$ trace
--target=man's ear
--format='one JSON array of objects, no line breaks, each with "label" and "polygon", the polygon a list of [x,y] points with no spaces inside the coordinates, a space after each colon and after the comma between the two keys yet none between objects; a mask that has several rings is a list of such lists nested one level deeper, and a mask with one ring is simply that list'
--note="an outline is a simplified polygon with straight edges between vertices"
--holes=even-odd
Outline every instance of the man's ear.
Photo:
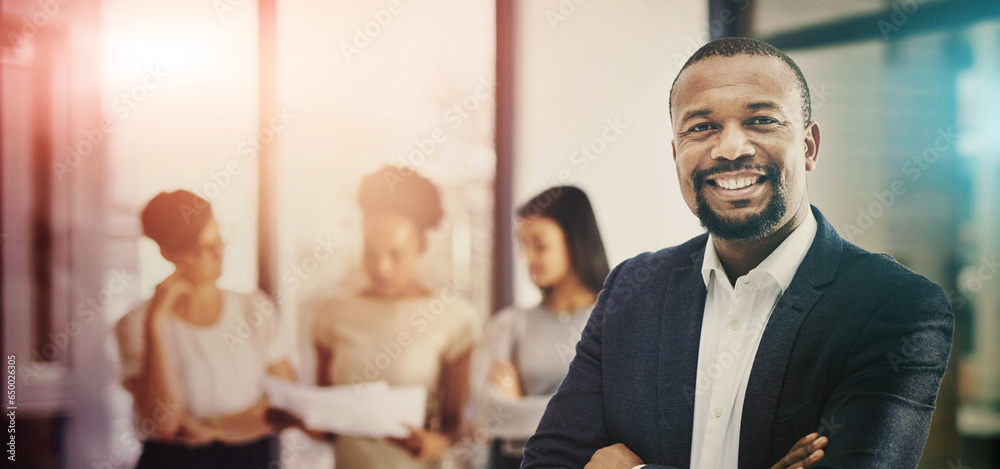
[{"label": "man's ear", "polygon": [[820,129],[818,123],[814,121],[809,124],[805,130],[804,149],[805,162],[807,171],[812,171],[816,166],[818,159],[821,138]]}]

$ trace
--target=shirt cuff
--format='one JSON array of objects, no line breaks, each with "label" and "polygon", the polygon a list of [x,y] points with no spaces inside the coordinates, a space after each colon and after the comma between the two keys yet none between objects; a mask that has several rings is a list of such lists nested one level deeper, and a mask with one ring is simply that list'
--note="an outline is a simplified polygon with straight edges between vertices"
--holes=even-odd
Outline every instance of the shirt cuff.
[{"label": "shirt cuff", "polygon": [[647,465],[645,464],[642,464],[635,466],[632,468],[630,469],[640,469],[645,467]]}]

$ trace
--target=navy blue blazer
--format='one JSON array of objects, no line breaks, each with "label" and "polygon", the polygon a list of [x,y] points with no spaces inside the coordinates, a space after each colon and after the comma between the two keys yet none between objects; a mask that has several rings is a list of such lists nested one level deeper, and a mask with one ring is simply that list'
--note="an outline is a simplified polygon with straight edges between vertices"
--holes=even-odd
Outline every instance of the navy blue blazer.
[{"label": "navy blue blazer", "polygon": [[[947,295],[937,285],[903,267],[887,255],[873,254],[843,240],[815,207],[811,207],[819,225],[815,239],[787,290],[777,303],[766,326],[751,371],[742,414],[739,450],[739,468],[769,468],[783,457],[798,439],[814,431],[829,437],[825,458],[815,468],[915,468],[926,440],[938,390],[950,352],[954,318]],[[690,462],[697,361],[706,290],[701,273],[707,233],[675,247],[640,255],[617,266],[608,277],[582,337],[566,378],[549,404],[535,434],[527,443],[521,468],[582,468],[597,449],[621,442],[653,468],[689,468]]]}]

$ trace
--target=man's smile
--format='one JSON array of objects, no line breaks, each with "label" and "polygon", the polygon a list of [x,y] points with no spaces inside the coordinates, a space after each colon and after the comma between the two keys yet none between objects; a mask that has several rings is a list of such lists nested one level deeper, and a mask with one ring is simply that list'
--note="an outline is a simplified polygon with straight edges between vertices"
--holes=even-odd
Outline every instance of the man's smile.
[{"label": "man's smile", "polygon": [[766,182],[770,180],[763,171],[753,170],[743,170],[739,171],[729,171],[717,173],[703,178],[702,188],[711,193],[718,198],[727,201],[732,201],[744,199],[757,195],[766,187]]}]

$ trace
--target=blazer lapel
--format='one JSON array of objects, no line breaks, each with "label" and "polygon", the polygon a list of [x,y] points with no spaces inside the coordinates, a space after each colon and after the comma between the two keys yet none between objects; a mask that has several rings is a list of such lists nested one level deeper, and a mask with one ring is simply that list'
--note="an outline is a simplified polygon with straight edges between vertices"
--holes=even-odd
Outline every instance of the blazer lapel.
[{"label": "blazer lapel", "polygon": [[769,467],[777,461],[768,461],[773,439],[773,423],[788,361],[799,329],[805,317],[822,295],[818,287],[833,281],[842,251],[842,240],[833,228],[815,207],[811,207],[818,225],[814,241],[787,290],[776,305],[766,326],[756,355],[746,391],[740,432],[739,467]]},{"label": "blazer lapel", "polygon": [[666,461],[677,467],[689,467],[690,459],[698,353],[706,293],[700,270],[704,255],[704,244],[701,249],[691,254],[692,264],[673,269],[667,286],[661,324],[658,385],[659,445],[658,461]]}]

